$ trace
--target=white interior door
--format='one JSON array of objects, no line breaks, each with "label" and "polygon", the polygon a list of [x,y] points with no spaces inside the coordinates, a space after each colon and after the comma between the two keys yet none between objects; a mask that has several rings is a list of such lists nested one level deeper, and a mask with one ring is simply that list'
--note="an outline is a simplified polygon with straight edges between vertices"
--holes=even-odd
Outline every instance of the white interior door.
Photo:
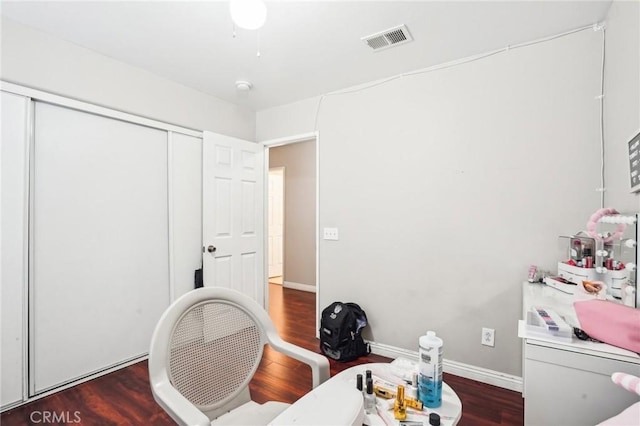
[{"label": "white interior door", "polygon": [[264,263],[264,149],[263,145],[205,131],[203,137],[203,278],[204,286],[219,286],[235,289],[251,297],[264,306],[264,286],[266,281]]},{"label": "white interior door", "polygon": [[278,167],[269,169],[269,179],[268,190],[269,194],[268,201],[268,239],[269,245],[268,249],[269,267],[269,277],[277,277],[283,275],[283,239],[284,217],[284,167]]}]

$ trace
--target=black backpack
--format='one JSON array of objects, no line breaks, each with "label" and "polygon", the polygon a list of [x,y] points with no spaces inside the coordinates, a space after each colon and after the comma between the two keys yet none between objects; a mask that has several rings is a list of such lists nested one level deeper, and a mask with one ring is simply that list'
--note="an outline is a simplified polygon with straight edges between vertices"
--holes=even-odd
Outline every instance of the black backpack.
[{"label": "black backpack", "polygon": [[368,323],[365,311],[361,309],[359,305],[351,303],[334,302],[327,307],[322,311],[320,327],[320,348],[323,354],[333,359],[340,361],[349,361],[370,353],[370,349],[369,344],[365,343],[361,335],[362,330]]}]

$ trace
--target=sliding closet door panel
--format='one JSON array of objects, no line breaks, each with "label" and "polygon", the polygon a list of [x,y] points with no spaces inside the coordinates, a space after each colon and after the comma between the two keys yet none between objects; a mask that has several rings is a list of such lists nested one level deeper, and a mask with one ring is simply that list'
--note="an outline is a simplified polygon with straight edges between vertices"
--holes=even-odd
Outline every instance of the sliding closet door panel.
[{"label": "sliding closet door panel", "polygon": [[177,298],[194,288],[194,273],[196,269],[201,268],[202,256],[202,189],[202,139],[177,133],[172,133],[172,173],[173,249],[174,297]]},{"label": "sliding closet door panel", "polygon": [[28,163],[27,146],[27,118],[28,98],[3,92],[0,95],[1,127],[1,204],[2,208],[1,221],[1,230],[0,299],[1,303],[0,312],[1,335],[0,344],[0,374],[1,378],[0,397],[0,407],[22,401],[23,397],[24,351],[24,292],[26,284],[27,214],[27,167]]},{"label": "sliding closet door panel", "polygon": [[35,192],[33,230],[35,239],[31,257],[34,265],[32,308],[33,324],[34,388],[37,393],[147,353],[153,327],[169,302],[167,186],[167,132],[46,104],[36,103],[34,148]]}]

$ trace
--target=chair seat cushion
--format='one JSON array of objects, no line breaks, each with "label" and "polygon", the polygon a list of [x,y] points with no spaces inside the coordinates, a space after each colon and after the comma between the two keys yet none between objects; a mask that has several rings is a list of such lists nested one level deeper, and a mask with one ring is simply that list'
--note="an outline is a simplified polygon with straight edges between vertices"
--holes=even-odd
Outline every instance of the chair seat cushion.
[{"label": "chair seat cushion", "polygon": [[290,404],[280,402],[270,401],[263,404],[259,404],[253,401],[249,401],[228,413],[221,416],[211,422],[211,425],[239,426],[244,425],[250,426],[267,425],[282,412],[290,406]]}]

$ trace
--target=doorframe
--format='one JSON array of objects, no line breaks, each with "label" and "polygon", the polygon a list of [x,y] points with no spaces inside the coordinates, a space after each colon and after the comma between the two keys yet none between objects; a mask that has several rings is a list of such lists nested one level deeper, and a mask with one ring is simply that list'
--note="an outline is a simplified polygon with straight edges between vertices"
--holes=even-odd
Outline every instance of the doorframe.
[{"label": "doorframe", "polygon": [[[319,245],[320,215],[320,137],[318,131],[294,135],[257,142],[264,146],[265,152],[264,156],[265,166],[265,182],[268,182],[269,158],[269,148],[312,140],[315,140],[316,191],[315,204],[316,212],[315,235],[316,269],[315,273],[316,279],[316,337],[318,337],[319,323],[319,301],[321,288],[320,285],[320,249]],[[267,248],[264,252],[265,259],[264,280],[264,294],[265,306],[268,310],[269,302],[268,258],[268,236],[265,231],[265,247]],[[265,199],[263,210],[264,227],[268,226],[268,200]],[[264,191],[264,196],[268,197],[268,191]]]}]

